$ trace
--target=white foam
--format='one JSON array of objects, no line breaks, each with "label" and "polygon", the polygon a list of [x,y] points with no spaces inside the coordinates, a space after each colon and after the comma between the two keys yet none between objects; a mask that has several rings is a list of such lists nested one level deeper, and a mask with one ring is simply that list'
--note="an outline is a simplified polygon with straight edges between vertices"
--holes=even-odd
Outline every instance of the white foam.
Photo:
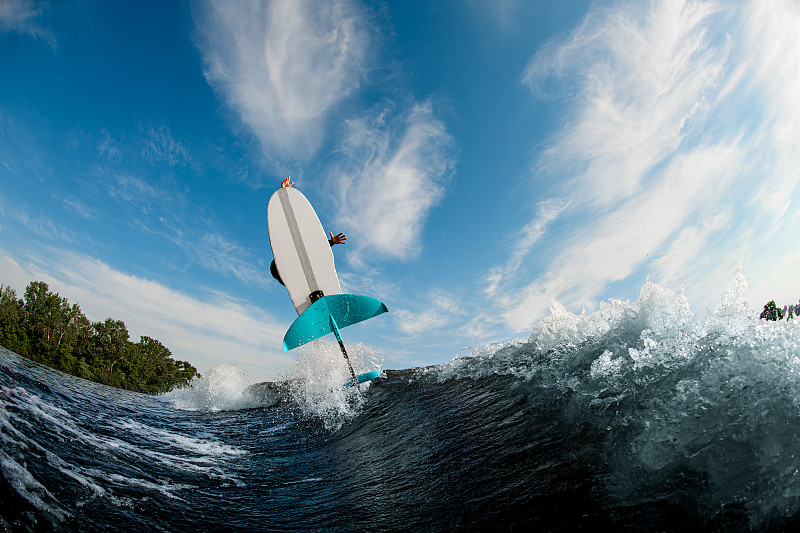
[{"label": "white foam", "polygon": [[158,397],[167,400],[174,408],[191,411],[220,411],[235,410],[260,407],[260,404],[256,398],[246,392],[247,387],[253,383],[245,371],[235,364],[222,364],[203,373],[200,378],[194,378],[186,388],[173,390]]},{"label": "white foam", "polygon": [[[197,426],[184,424],[174,428],[156,428],[131,418],[117,418],[112,408],[98,417],[85,413],[92,418],[90,425],[52,403],[53,397],[40,397],[19,386],[12,388],[2,386],[0,390],[0,429],[0,470],[17,493],[37,508],[51,514],[60,521],[70,515],[35,476],[26,469],[20,458],[40,458],[40,468],[57,472],[70,478],[87,491],[78,496],[74,504],[78,509],[99,496],[119,507],[133,507],[134,502],[118,493],[118,488],[134,486],[158,492],[166,497],[180,499],[179,493],[193,487],[174,483],[167,475],[176,469],[241,485],[240,481],[226,467],[227,460],[247,452],[214,439],[197,436]],[[89,450],[92,456],[103,461],[105,468],[95,468],[81,465],[46,448],[49,438],[68,443],[76,449]],[[164,478],[156,472],[155,479],[146,480],[112,474],[114,463],[137,464],[144,460],[164,467]],[[104,426],[114,431],[97,431]],[[43,441],[40,435],[48,435]],[[87,431],[90,426],[96,431]]]},{"label": "white foam", "polygon": [[[338,344],[321,339],[304,346],[300,349],[301,357],[297,365],[297,378],[290,383],[290,396],[306,416],[322,420],[327,429],[338,429],[346,422],[356,417],[360,411],[364,400],[363,394],[370,386],[370,381],[355,387],[344,387],[353,378]],[[356,374],[373,370],[382,366],[384,360],[382,355],[368,345],[359,343],[348,345],[347,351]]]},{"label": "white foam", "polygon": [[226,456],[238,456],[247,452],[233,446],[227,445],[205,438],[201,439],[176,432],[147,425],[136,421],[129,419],[116,421],[113,425],[119,428],[152,441],[162,446],[166,444],[182,452],[196,455],[202,458],[208,458]]},{"label": "white foam", "polygon": [[[15,491],[36,508],[50,513],[60,521],[70,515],[66,510],[57,505],[56,500],[44,486],[37,480],[33,476],[26,468],[2,450],[0,450],[0,468],[5,479],[11,484]],[[46,503],[45,499],[47,500],[53,503]]]}]

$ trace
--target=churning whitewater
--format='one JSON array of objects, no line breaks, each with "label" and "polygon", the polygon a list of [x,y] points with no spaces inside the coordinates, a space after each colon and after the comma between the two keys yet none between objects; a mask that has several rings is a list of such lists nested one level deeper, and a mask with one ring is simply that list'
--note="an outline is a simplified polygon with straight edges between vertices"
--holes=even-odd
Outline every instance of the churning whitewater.
[{"label": "churning whitewater", "polygon": [[[251,384],[235,365],[221,365],[194,382],[190,388],[155,397],[117,390],[58,373],[4,350],[0,351],[1,526],[7,530],[155,531],[390,531],[513,530],[527,526],[560,531],[603,526],[626,530],[784,530],[800,523],[800,321],[765,321],[743,300],[748,286],[740,272],[713,308],[698,319],[684,295],[648,281],[636,302],[610,301],[591,314],[574,315],[555,302],[548,318],[534,326],[529,338],[478,349],[441,366],[386,372],[373,382],[346,390],[340,386],[348,377],[336,345],[317,341],[305,354],[293,379],[273,384]],[[364,345],[353,348],[354,363],[367,367],[380,362],[382,356]]]}]

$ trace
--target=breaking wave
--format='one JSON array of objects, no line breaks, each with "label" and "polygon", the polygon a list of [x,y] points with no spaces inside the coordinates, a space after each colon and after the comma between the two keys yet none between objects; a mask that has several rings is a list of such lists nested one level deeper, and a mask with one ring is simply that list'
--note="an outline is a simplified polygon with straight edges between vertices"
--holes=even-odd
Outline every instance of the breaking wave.
[{"label": "breaking wave", "polygon": [[[550,316],[534,326],[529,337],[472,350],[441,366],[384,372],[379,379],[356,388],[343,388],[349,376],[336,345],[318,341],[307,348],[289,380],[254,385],[236,365],[220,365],[193,382],[191,387],[154,398],[104,387],[55,372],[5,351],[0,354],[0,459],[3,526],[7,529],[154,530],[421,530],[426,531],[508,529],[532,525],[548,531],[607,526],[617,529],[784,530],[800,523],[800,321],[763,321],[745,302],[747,282],[740,272],[703,319],[694,314],[684,294],[647,281],[635,302],[611,300],[591,314],[575,315],[554,301]],[[354,359],[367,368],[381,364],[381,355],[366,345],[354,346]]]}]

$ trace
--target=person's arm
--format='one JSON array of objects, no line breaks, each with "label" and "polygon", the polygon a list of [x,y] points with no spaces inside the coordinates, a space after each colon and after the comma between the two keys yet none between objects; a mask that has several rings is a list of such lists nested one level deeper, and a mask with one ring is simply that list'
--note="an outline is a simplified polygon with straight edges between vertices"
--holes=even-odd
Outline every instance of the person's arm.
[{"label": "person's arm", "polygon": [[294,182],[291,182],[291,177],[289,176],[283,180],[281,184],[281,188],[291,188]]},{"label": "person's arm", "polygon": [[347,239],[344,233],[340,233],[336,235],[333,235],[332,232],[329,232],[330,236],[329,243],[331,247],[336,244],[345,244]]}]

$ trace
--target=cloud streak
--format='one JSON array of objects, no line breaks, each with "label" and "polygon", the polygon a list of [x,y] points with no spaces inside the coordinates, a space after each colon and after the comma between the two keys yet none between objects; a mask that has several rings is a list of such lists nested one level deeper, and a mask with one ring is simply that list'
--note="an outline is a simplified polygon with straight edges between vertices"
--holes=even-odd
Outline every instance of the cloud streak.
[{"label": "cloud streak", "polygon": [[483,290],[488,298],[496,295],[501,286],[507,285],[517,274],[525,259],[538,241],[542,238],[551,224],[569,205],[570,201],[556,198],[550,198],[539,203],[536,217],[523,227],[511,248],[510,257],[504,266],[493,267],[486,277],[487,285]]},{"label": "cloud streak", "polygon": [[[546,313],[553,297],[574,308],[595,306],[594,299],[615,282],[632,281],[636,271],[652,260],[653,273],[677,281],[680,276],[705,281],[739,261],[732,255],[757,253],[753,246],[767,238],[764,232],[753,232],[753,221],[765,221],[756,202],[785,213],[798,182],[798,171],[785,162],[797,157],[797,105],[783,95],[796,94],[798,72],[775,58],[776,50],[797,50],[797,36],[789,31],[793,24],[781,20],[781,3],[728,8],[712,2],[662,2],[595,8],[570,34],[546,43],[529,61],[521,80],[535,97],[566,101],[564,127],[551,136],[537,162],[536,174],[559,184],[572,201],[562,212],[570,217],[570,229],[538,213],[508,250],[507,265],[490,270],[488,291],[510,329],[522,332]],[[527,265],[521,259],[542,237],[540,230],[545,227],[554,234],[547,243],[561,248],[543,272],[526,283],[493,283]],[[711,241],[719,252],[711,262],[704,255]],[[745,103],[759,102],[744,113]],[[795,143],[780,142],[794,135]],[[775,105],[789,112],[776,113]]]},{"label": "cloud streak", "polygon": [[369,255],[404,260],[415,258],[420,249],[420,236],[428,213],[443,197],[446,185],[453,173],[456,160],[454,143],[444,124],[434,116],[432,103],[428,101],[414,106],[398,120],[390,119],[390,109],[382,109],[372,117],[349,120],[341,152],[344,162],[331,174],[338,191],[337,223],[350,229],[356,237],[349,259],[355,263],[362,263]]},{"label": "cloud streak", "polygon": [[596,10],[589,13],[581,25],[565,39],[550,41],[530,59],[523,76],[523,84],[539,97],[569,98],[568,125],[555,136],[542,161],[545,170],[563,169],[573,176],[568,179],[568,185],[580,203],[608,205],[637,193],[651,170],[676,150],[687,134],[687,124],[700,112],[724,65],[726,49],[709,45],[709,38],[705,23],[717,11],[713,3],[656,2],[628,5],[617,10]]},{"label": "cloud streak", "polygon": [[241,119],[257,136],[267,154],[274,156],[287,154],[299,158],[306,158],[312,155],[322,141],[326,117],[333,106],[357,91],[367,68],[371,38],[362,12],[348,0],[333,0],[326,2],[286,0],[273,0],[268,2],[243,1],[231,2],[203,2],[195,5],[193,11],[207,81],[239,115]]},{"label": "cloud streak", "polygon": [[44,40],[55,50],[57,46],[56,38],[51,30],[43,26],[37,21],[48,7],[47,2],[37,2],[29,0],[4,0],[0,5],[0,34],[12,32],[30,35],[35,38]]},{"label": "cloud streak", "polygon": [[78,304],[91,320],[100,320],[109,316],[125,322],[134,341],[143,334],[155,338],[171,349],[176,358],[189,361],[202,371],[222,360],[238,363],[255,377],[275,379],[292,365],[290,358],[271,348],[280,346],[286,325],[248,303],[214,293],[202,299],[179,292],[153,281],[123,273],[96,259],[57,249],[48,249],[48,256],[32,256],[22,259],[0,249],[0,267],[8,284],[21,292],[29,281],[39,280],[47,282],[52,290]]},{"label": "cloud streak", "polygon": [[633,274],[636,269],[694,215],[711,205],[718,203],[728,185],[736,178],[740,154],[736,146],[716,146],[704,149],[697,149],[678,157],[667,167],[657,183],[604,216],[593,219],[565,243],[563,251],[554,259],[547,272],[520,290],[518,295],[510,298],[512,304],[504,316],[515,332],[529,327],[533,317],[542,316],[549,307],[551,299],[556,297],[570,308],[592,307],[594,298],[601,293],[608,283],[622,280]]},{"label": "cloud streak", "polygon": [[4,219],[15,223],[26,229],[29,233],[49,240],[58,241],[70,244],[80,241],[84,237],[78,235],[72,231],[56,223],[42,212],[37,215],[30,214],[28,208],[24,205],[6,206],[0,196],[0,219]]},{"label": "cloud streak", "polygon": [[272,282],[263,270],[258,268],[252,254],[237,243],[231,241],[220,234],[210,232],[203,236],[198,243],[181,243],[187,252],[195,255],[202,266],[210,270],[234,277],[248,285],[264,288],[269,286]]},{"label": "cloud streak", "polygon": [[464,316],[465,312],[457,302],[456,297],[441,290],[435,289],[426,295],[426,311],[416,311],[408,309],[398,309],[394,314],[394,320],[400,330],[407,335],[417,335],[426,334],[446,327],[450,327],[458,320]]}]

